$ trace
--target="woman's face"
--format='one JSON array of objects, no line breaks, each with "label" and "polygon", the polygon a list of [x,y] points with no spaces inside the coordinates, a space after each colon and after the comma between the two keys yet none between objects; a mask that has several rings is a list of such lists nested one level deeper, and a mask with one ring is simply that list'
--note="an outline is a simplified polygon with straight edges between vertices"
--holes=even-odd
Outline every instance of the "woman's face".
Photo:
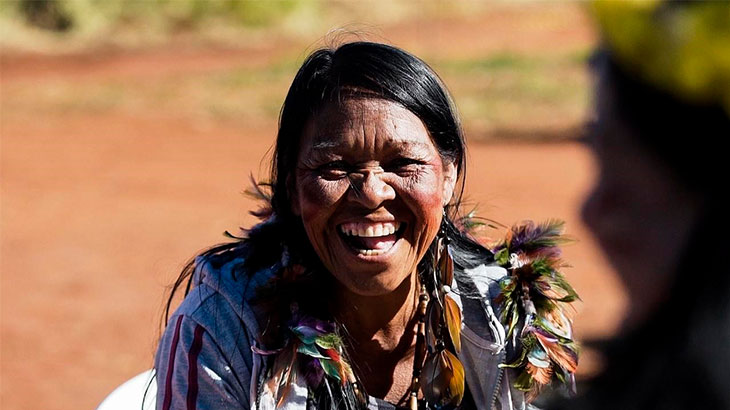
[{"label": "woman's face", "polygon": [[292,210],[301,218],[309,239],[324,265],[342,285],[355,294],[366,296],[384,295],[393,291],[414,272],[440,227],[444,205],[451,199],[456,177],[455,164],[443,162],[424,125],[418,117],[398,104],[380,99],[349,98],[338,104],[329,104],[309,120],[302,137],[292,198]]},{"label": "woman's face", "polygon": [[667,295],[678,263],[697,215],[698,204],[693,195],[676,179],[667,166],[640,144],[635,130],[621,119],[620,114],[615,108],[616,101],[610,85],[604,79],[597,89],[597,124],[590,137],[599,167],[599,177],[583,206],[583,218],[594,234],[625,285],[630,302],[626,324],[629,328],[640,323],[656,310]]}]

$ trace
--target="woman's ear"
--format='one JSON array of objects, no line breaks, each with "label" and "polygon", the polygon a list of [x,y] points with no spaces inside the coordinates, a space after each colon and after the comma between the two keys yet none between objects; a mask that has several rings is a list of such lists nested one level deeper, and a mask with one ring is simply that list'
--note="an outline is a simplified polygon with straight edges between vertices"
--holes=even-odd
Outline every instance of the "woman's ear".
[{"label": "woman's ear", "polygon": [[449,161],[444,167],[443,199],[442,204],[444,206],[448,205],[452,198],[457,178],[457,172],[456,165],[454,161]]}]

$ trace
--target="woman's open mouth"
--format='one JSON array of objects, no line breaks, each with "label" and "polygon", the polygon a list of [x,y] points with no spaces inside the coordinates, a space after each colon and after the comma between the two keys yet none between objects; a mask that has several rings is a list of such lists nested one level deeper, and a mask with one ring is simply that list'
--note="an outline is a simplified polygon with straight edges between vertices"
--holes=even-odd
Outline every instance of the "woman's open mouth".
[{"label": "woman's open mouth", "polygon": [[364,256],[374,256],[383,254],[393,247],[402,234],[405,224],[398,222],[358,222],[354,223],[345,223],[339,226],[338,229],[340,236],[347,245],[357,253]]}]

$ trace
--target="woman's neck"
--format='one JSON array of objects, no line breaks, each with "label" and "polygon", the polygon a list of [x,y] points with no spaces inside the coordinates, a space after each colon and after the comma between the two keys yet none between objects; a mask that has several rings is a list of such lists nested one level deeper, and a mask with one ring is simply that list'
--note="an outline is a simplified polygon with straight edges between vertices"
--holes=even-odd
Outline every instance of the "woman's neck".
[{"label": "woman's neck", "polygon": [[336,320],[346,329],[348,338],[354,343],[362,343],[376,340],[380,341],[385,349],[398,344],[404,333],[411,329],[418,297],[418,291],[416,275],[412,275],[390,294],[374,296],[365,296],[356,294],[343,287],[339,287],[335,292],[337,296],[332,307]]},{"label": "woman's neck", "polygon": [[387,295],[375,296],[365,296],[354,294],[345,289],[338,289],[334,307],[335,317],[345,331],[345,337],[349,346],[348,353],[353,366],[369,394],[392,401],[398,401],[408,388],[412,371],[415,342],[415,315],[418,298],[418,290],[417,275],[413,274],[393,292]]}]

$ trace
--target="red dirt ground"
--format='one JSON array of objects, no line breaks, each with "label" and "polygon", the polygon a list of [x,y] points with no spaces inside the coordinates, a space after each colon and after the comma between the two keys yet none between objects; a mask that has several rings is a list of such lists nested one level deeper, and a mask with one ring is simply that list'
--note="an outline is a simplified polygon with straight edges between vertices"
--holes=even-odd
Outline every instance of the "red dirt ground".
[{"label": "red dirt ground", "polygon": [[[118,384],[152,365],[165,290],[186,260],[201,249],[224,239],[220,233],[254,221],[247,213],[254,203],[241,195],[251,173],[263,175],[267,163],[262,161],[273,140],[276,124],[205,124],[172,115],[131,115],[121,112],[38,112],[14,108],[14,102],[3,93],[0,129],[2,190],[0,259],[1,285],[1,405],[3,409],[65,409],[94,407]],[[623,292],[579,217],[579,205],[595,174],[590,151],[577,143],[531,144],[507,143],[471,144],[467,191],[469,202],[479,203],[480,215],[508,224],[525,219],[565,218],[569,234],[580,241],[565,248],[565,257],[574,267],[565,271],[585,301],[579,306],[576,326],[580,338],[607,336],[615,330],[624,303]],[[82,64],[76,57],[2,56],[2,86],[24,80],[41,86],[53,76],[82,84],[110,77],[118,79],[166,75],[170,70],[185,71],[209,70],[243,64],[265,64],[273,53],[167,49],[158,53],[121,53],[87,56]],[[556,41],[591,41],[584,22],[556,33]],[[388,32],[388,37],[401,44],[411,44],[423,28],[405,25]],[[470,38],[468,29],[452,23],[437,29],[438,44],[448,44],[447,33]],[[499,17],[492,26],[476,20],[468,25],[486,36],[509,28]],[[472,52],[486,52],[492,45],[464,40]],[[493,47],[505,47],[505,32],[500,32]],[[543,48],[550,42],[543,37],[536,47]]]}]

